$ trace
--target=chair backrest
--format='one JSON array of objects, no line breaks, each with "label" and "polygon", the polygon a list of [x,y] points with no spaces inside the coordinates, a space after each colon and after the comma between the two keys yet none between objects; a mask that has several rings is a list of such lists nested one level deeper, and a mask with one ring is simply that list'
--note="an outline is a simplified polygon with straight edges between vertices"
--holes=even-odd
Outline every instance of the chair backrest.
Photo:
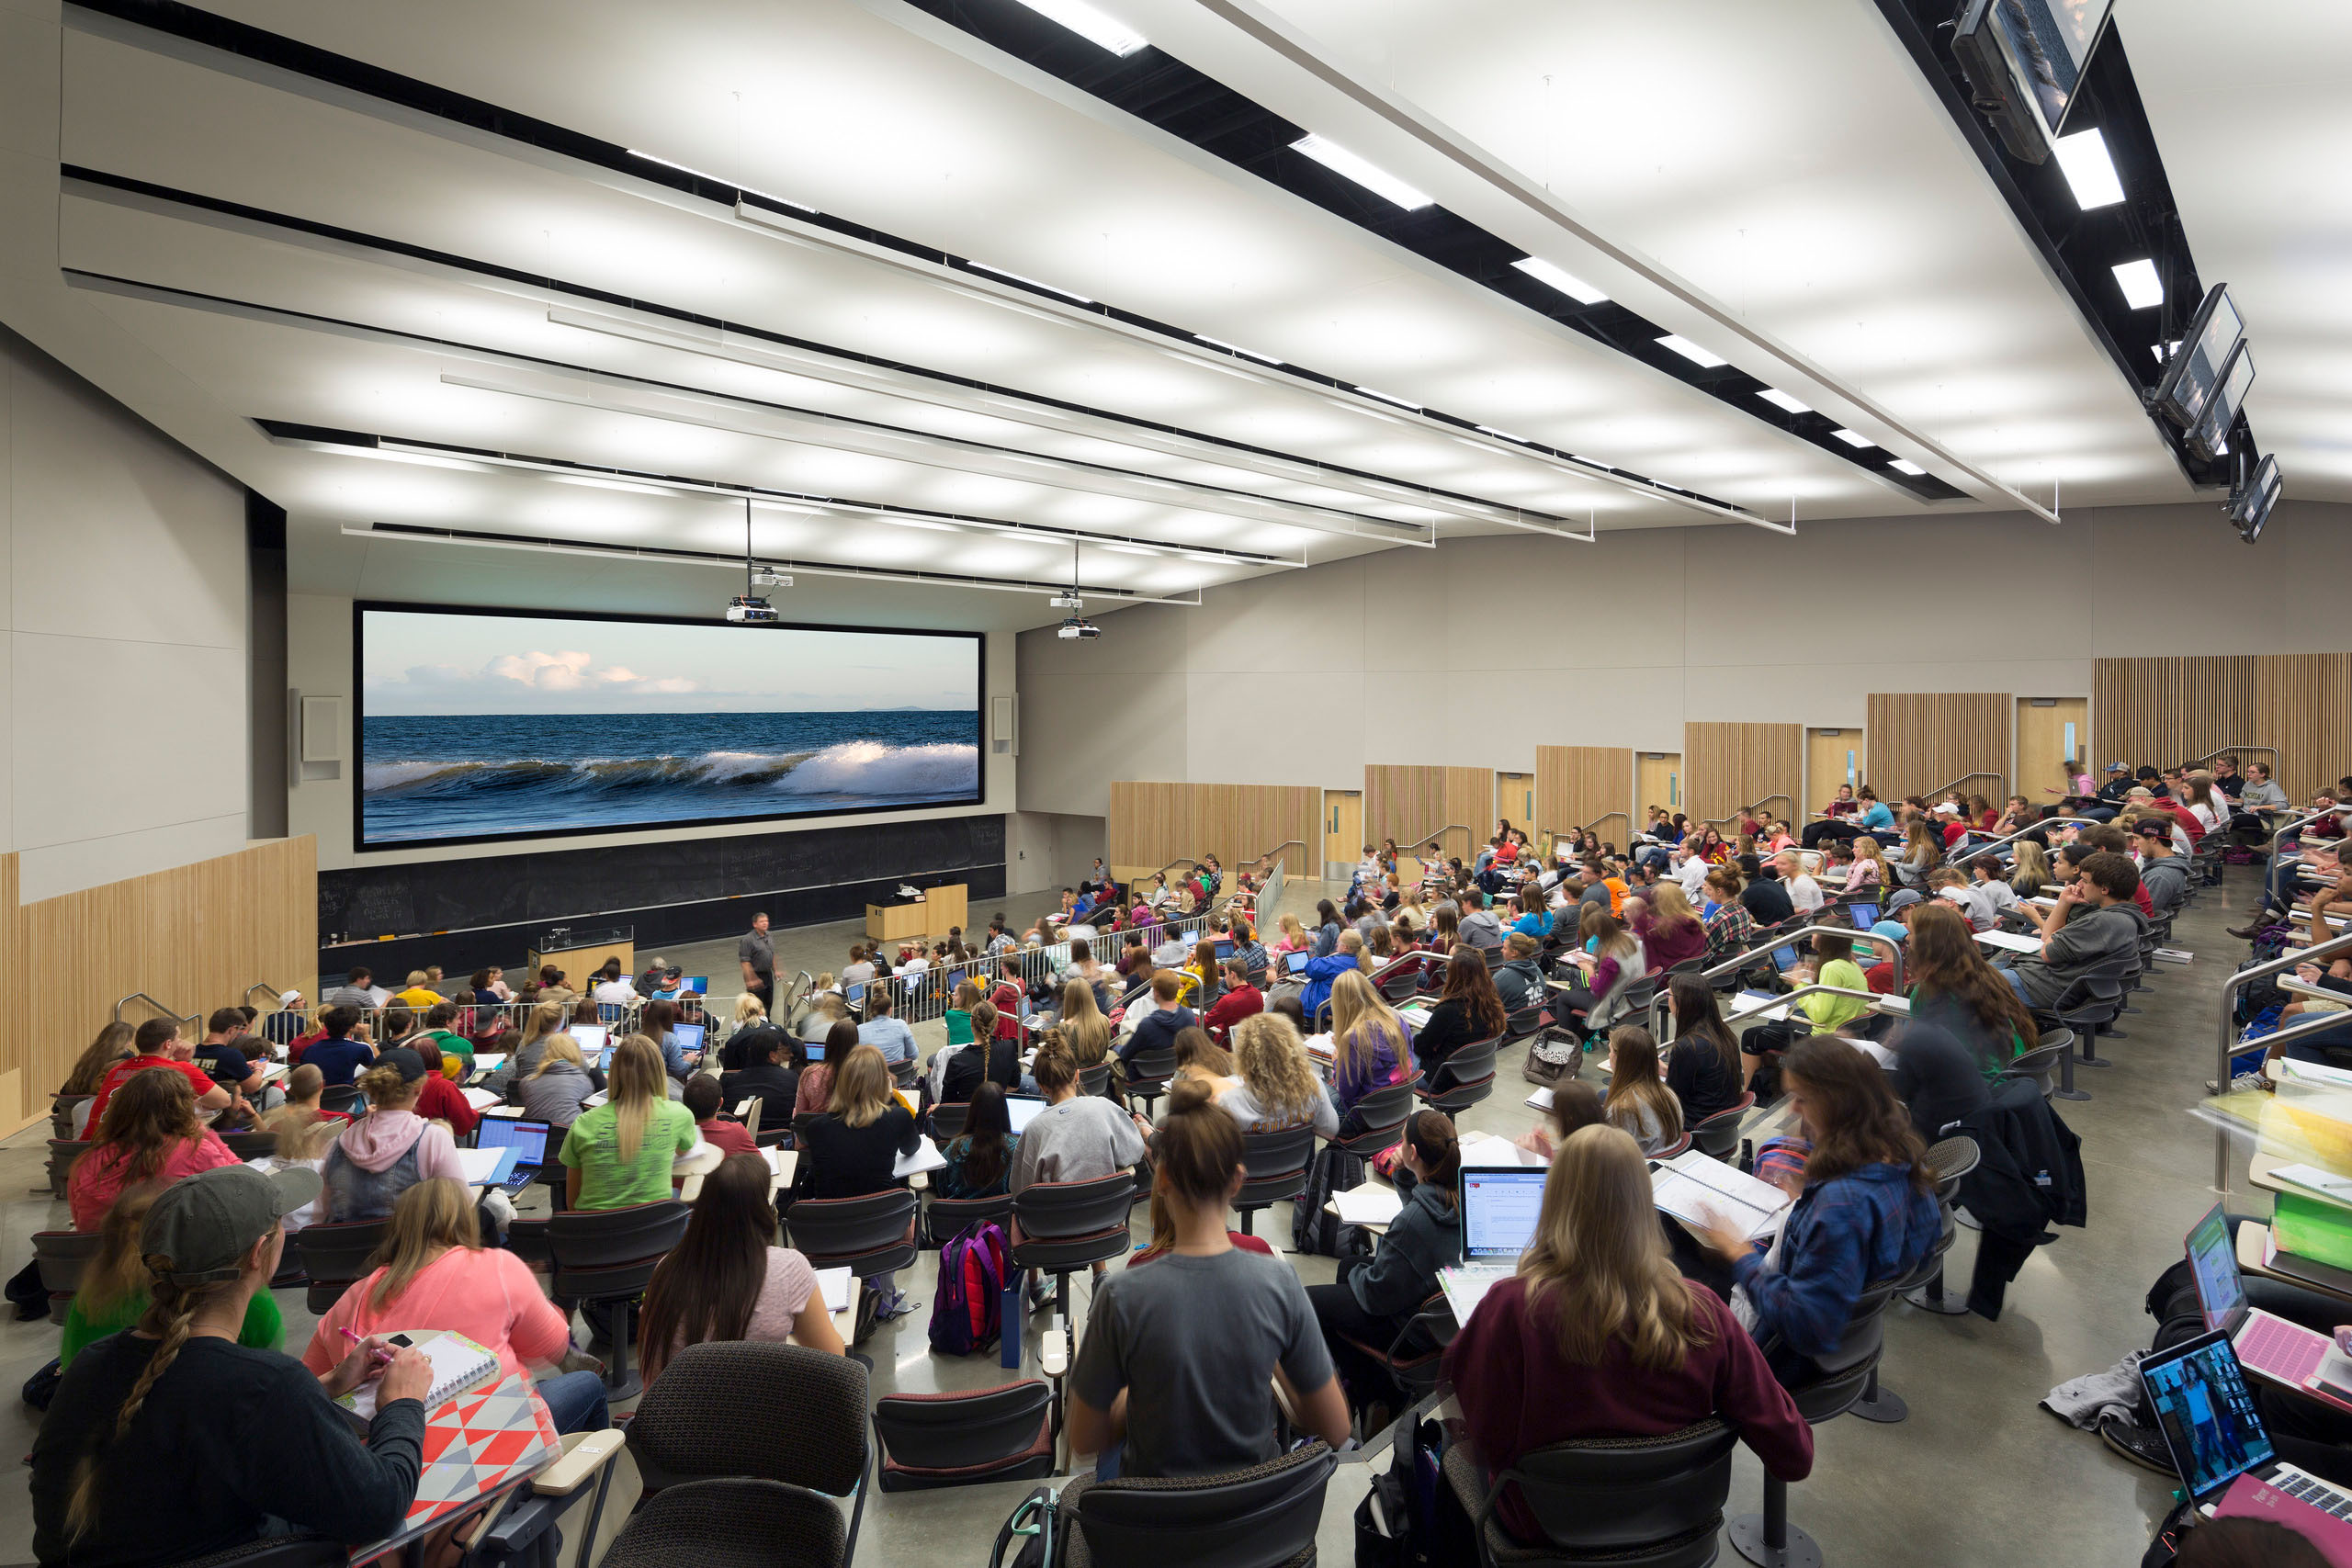
[{"label": "chair backrest", "polygon": [[388,1220],[335,1224],[313,1224],[293,1233],[289,1239],[306,1272],[314,1283],[348,1283],[369,1272],[368,1259],[383,1242],[389,1227]]},{"label": "chair backrest", "polygon": [[691,1344],[667,1361],[642,1398],[628,1426],[626,1443],[649,1489],[702,1479],[745,1478],[783,1482],[842,1497],[853,1492],[867,1472],[867,1370],[858,1360],[791,1345],[753,1340]]},{"label": "chair backrest", "polygon": [[1534,1034],[1542,1024],[1543,1004],[1540,999],[1507,1015],[1503,1037],[1505,1043],[1516,1042]]},{"label": "chair backrest", "polygon": [[691,1212],[690,1206],[671,1198],[650,1203],[605,1210],[564,1210],[551,1216],[547,1235],[559,1270],[608,1268],[661,1257],[682,1240]]},{"label": "chair backrest", "polygon": [[1753,1093],[1744,1093],[1738,1102],[1695,1123],[1690,1130],[1691,1145],[1717,1160],[1727,1158],[1737,1145],[1740,1130],[1746,1114],[1756,1104]]},{"label": "chair backrest", "polygon": [[1177,1054],[1173,1045],[1138,1052],[1128,1061],[1126,1074],[1128,1084],[1164,1080],[1173,1076],[1177,1066]]},{"label": "chair backrest", "polygon": [[322,1111],[348,1112],[357,1109],[363,1097],[356,1085],[329,1085],[322,1089],[320,1103]]},{"label": "chair backrest", "polygon": [[1217,1476],[1116,1480],[1098,1483],[1079,1494],[1077,1518],[1091,1560],[1106,1563],[1150,1563],[1152,1568],[1271,1568],[1296,1558],[1314,1544],[1336,1457],[1319,1439],[1251,1469]]},{"label": "chair backrest", "polygon": [[1101,1062],[1080,1069],[1079,1075],[1079,1090],[1081,1095],[1099,1098],[1106,1094],[1109,1086],[1111,1068],[1111,1062],[1107,1058]]},{"label": "chair backrest", "polygon": [[1711,1417],[1675,1432],[1655,1437],[1576,1440],[1552,1444],[1524,1453],[1495,1479],[1514,1487],[1553,1546],[1585,1554],[1623,1553],[1696,1530],[1719,1515],[1729,1493],[1737,1430],[1719,1418]]},{"label": "chair backrest", "polygon": [[1415,1080],[1408,1079],[1374,1089],[1358,1100],[1353,1109],[1367,1132],[1401,1126],[1413,1111]]},{"label": "chair backrest", "polygon": [[1490,1038],[1463,1045],[1445,1058],[1442,1067],[1454,1084],[1466,1084],[1491,1077],[1495,1069],[1495,1057],[1501,1042],[1499,1038]]},{"label": "chair backrest", "polygon": [[885,1247],[904,1238],[918,1201],[912,1190],[896,1188],[850,1198],[825,1200],[800,1200],[787,1211],[786,1223],[794,1246],[802,1252],[820,1257],[845,1257]]},{"label": "chair backrest", "polygon": [[1883,1335],[1883,1314],[1901,1280],[1888,1279],[1864,1287],[1834,1348],[1814,1359],[1826,1375],[1834,1375],[1874,1361],[1881,1351]]},{"label": "chair backrest", "polygon": [[102,1238],[100,1232],[44,1231],[35,1233],[32,1237],[41,1286],[51,1294],[71,1294],[78,1290],[81,1278],[99,1250]]},{"label": "chair backrest", "polygon": [[223,1143],[242,1162],[276,1155],[276,1134],[270,1132],[246,1131],[220,1134]]},{"label": "chair backrest", "polygon": [[1081,1235],[1125,1223],[1134,1201],[1135,1178],[1132,1172],[1121,1172],[1081,1182],[1033,1184],[1014,1195],[1013,1214],[1023,1235],[1036,1237]]},{"label": "chair backrest", "polygon": [[951,1393],[888,1394],[877,1400],[871,1415],[876,1433],[893,1463],[921,1470],[951,1471],[982,1466],[1022,1452],[1035,1442],[1051,1404],[1051,1386],[1041,1379],[1030,1379],[992,1388]]},{"label": "chair backrest", "polygon": [[932,1136],[943,1145],[963,1134],[969,1109],[968,1101],[935,1103],[930,1111]]},{"label": "chair backrest", "polygon": [[1313,1160],[1315,1133],[1312,1124],[1272,1132],[1245,1133],[1242,1140],[1243,1160],[1247,1179],[1254,1180],[1301,1171]]},{"label": "chair backrest", "polygon": [[1981,1148],[1973,1137],[1963,1135],[1941,1139],[1928,1150],[1927,1162],[1936,1178],[1939,1196],[1948,1201],[1956,1194],[1961,1180],[1976,1168],[1981,1158]]}]

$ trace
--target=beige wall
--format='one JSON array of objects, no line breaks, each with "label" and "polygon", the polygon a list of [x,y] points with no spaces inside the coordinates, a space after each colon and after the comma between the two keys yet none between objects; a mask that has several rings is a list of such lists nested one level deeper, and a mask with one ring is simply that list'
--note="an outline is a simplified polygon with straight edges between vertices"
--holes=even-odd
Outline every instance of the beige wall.
[{"label": "beige wall", "polygon": [[1793,538],[1737,527],[1618,532],[1589,547],[1517,534],[1453,540],[1430,551],[1395,549],[1208,592],[1201,607],[1137,606],[1102,616],[1102,639],[1065,643],[1044,630],[1020,636],[1021,799],[1029,810],[1102,816],[1111,778],[1361,787],[1366,763],[1427,763],[1532,772],[1538,744],[1616,745],[1679,752],[1686,719],[1860,727],[1869,692],[2001,691],[2022,695],[2088,695],[2094,658],[2165,653],[2335,650],[2352,625],[2352,508],[2285,502],[2256,547],[2243,546],[2211,504],[2071,512],[2062,525],[1987,513],[1808,525]]},{"label": "beige wall", "polygon": [[19,852],[22,898],[35,901],[238,851],[248,840],[247,571],[243,491],[11,333],[0,327],[0,849]]}]

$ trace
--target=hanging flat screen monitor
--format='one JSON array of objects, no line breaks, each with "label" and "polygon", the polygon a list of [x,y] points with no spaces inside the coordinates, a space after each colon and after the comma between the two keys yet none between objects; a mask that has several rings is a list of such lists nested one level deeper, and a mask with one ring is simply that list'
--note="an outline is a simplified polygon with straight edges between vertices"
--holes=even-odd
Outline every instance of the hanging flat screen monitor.
[{"label": "hanging flat screen monitor", "polygon": [[2244,336],[2244,321],[2228,295],[2226,284],[2216,284],[2208,291],[2174,355],[2168,360],[2154,394],[2155,408],[2183,431],[2196,428]]},{"label": "hanging flat screen monitor", "polygon": [[2231,357],[2215,393],[2207,400],[2206,409],[2187,438],[2187,445],[2195,455],[2210,461],[2225,452],[2227,439],[2256,374],[2249,344],[2242,342]]}]

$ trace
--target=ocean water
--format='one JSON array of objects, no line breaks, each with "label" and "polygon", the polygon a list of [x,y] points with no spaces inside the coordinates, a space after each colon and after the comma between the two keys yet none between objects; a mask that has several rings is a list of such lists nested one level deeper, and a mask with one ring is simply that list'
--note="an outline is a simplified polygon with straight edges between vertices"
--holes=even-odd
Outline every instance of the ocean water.
[{"label": "ocean water", "polygon": [[367,716],[364,726],[361,774],[362,839],[368,844],[829,811],[966,800],[980,794],[975,710],[903,710],[882,712],[622,714],[594,716]]}]

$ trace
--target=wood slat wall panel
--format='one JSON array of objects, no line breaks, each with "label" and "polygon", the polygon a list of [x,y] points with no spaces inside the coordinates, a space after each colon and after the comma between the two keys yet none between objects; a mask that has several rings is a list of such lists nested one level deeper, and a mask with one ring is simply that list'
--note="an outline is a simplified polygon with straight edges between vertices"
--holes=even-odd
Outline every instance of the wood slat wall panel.
[{"label": "wood slat wall panel", "polygon": [[2169,768],[2226,743],[2281,743],[2259,731],[2263,727],[2256,694],[2256,656],[2101,659],[2095,661],[2093,739],[2100,758],[2093,772],[2116,760]]},{"label": "wood slat wall panel", "polygon": [[[33,973],[24,963],[22,912],[19,904],[19,856],[12,852],[0,855],[0,961],[11,965],[13,973],[0,983],[0,1127],[13,1129],[21,1125],[31,1112],[24,1101],[39,1095],[40,1089],[25,1087],[35,1082],[27,1021],[27,981]],[[39,1105],[45,1113],[48,1101],[43,1097]]]},{"label": "wood slat wall panel", "polygon": [[1106,856],[1114,874],[1124,882],[1154,872],[1171,860],[1193,853],[1193,786],[1187,784],[1114,780],[1110,785],[1106,829]]},{"label": "wood slat wall panel", "polygon": [[2257,656],[2254,672],[2254,716],[2245,734],[2219,737],[2216,741],[2269,745],[2278,749],[2275,759],[2252,751],[2239,754],[2240,768],[2256,760],[2271,761],[2291,802],[2301,809],[2317,788],[2332,784],[2352,767],[2352,653]]},{"label": "wood slat wall panel", "polygon": [[1686,723],[1683,747],[1686,813],[1694,821],[1726,819],[1746,807],[1766,802],[1770,812],[1801,824],[1804,728],[1792,723]]},{"label": "wood slat wall panel", "polygon": [[[1600,824],[1604,837],[1623,844],[1630,834],[1633,806],[1633,752],[1629,747],[1541,746],[1537,748],[1537,826],[1550,833]],[[1626,814],[1626,819],[1601,821],[1611,812]]]},{"label": "wood slat wall panel", "polygon": [[[1124,881],[1149,875],[1172,861],[1215,853],[1229,871],[1288,839],[1320,848],[1321,790],[1317,786],[1258,785],[1113,781],[1106,829],[1106,856],[1114,874]],[[1294,852],[1292,873],[1297,874],[1306,863]]]},{"label": "wood slat wall panel", "polygon": [[[258,982],[317,997],[316,843],[309,836],[256,844],[237,853],[18,907],[15,856],[0,871],[0,951],[14,975],[43,976],[40,987],[0,1003],[0,1081],[12,1070],[21,1072],[12,1126],[46,1114],[51,1094],[120,997],[141,990],[184,1014],[243,1001],[246,986]],[[127,1021],[155,1015],[133,1003]],[[11,1110],[0,1094],[0,1116]]]},{"label": "wood slat wall panel", "polygon": [[1483,843],[1493,829],[1495,813],[1493,773],[1483,768],[1374,764],[1366,766],[1365,835],[1376,843],[1387,836],[1396,838],[1401,850],[1411,850],[1439,829],[1451,827],[1456,829],[1439,836],[1446,854],[1469,859],[1474,843]]},{"label": "wood slat wall panel", "polygon": [[1888,801],[1937,789],[1968,773],[1982,772],[1999,775],[1997,779],[1979,779],[1964,787],[1996,799],[2010,788],[2014,696],[2010,694],[1867,694],[1866,732],[1870,739],[1868,781]]}]

